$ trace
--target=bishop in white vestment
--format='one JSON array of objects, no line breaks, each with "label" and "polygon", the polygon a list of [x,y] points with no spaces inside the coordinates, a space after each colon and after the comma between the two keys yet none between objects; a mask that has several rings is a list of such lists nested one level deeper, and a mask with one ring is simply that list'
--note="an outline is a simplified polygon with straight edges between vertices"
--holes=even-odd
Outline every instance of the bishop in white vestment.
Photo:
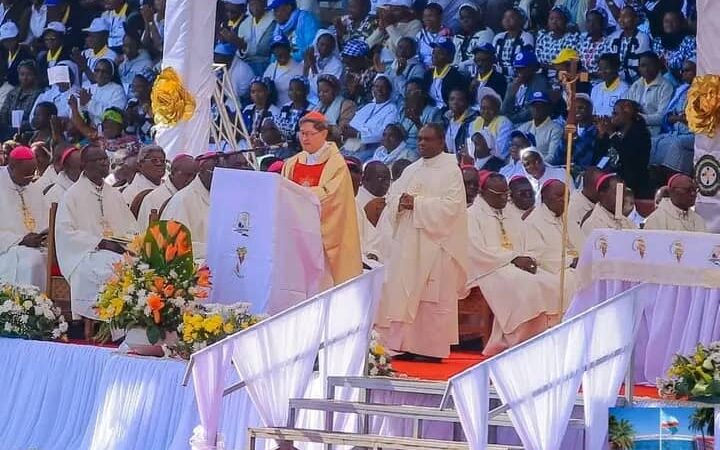
[{"label": "bishop in white vestment", "polygon": [[495,317],[491,335],[483,354],[492,355],[521,342],[545,330],[556,321],[561,311],[557,282],[552,275],[540,269],[527,250],[525,224],[519,216],[504,214],[509,190],[504,176],[494,173],[484,173],[480,180],[481,194],[468,211],[469,218],[468,223],[470,239],[468,289],[479,287]]},{"label": "bishop in white vestment", "polygon": [[104,150],[97,146],[88,146],[82,152],[83,175],[66,191],[58,208],[55,233],[57,257],[61,272],[69,282],[71,289],[71,308],[73,315],[94,319],[97,315],[93,308],[102,286],[111,275],[113,264],[121,260],[124,249],[118,244],[107,239],[114,237],[131,238],[136,232],[137,223],[118,190],[104,182],[109,172],[109,161]]},{"label": "bishop in white vestment", "polygon": [[590,235],[595,229],[601,229],[605,228],[614,229],[637,229],[636,225],[621,213],[617,219],[615,212],[616,206],[616,193],[618,182],[616,174],[606,174],[599,177],[596,184],[598,195],[598,201],[593,208],[592,212],[582,224],[581,228],[586,237]]},{"label": "bishop in white vestment", "polygon": [[45,291],[47,263],[46,254],[43,248],[48,224],[48,210],[45,204],[41,184],[31,183],[36,167],[36,162],[32,150],[26,147],[17,147],[10,154],[8,167],[0,169],[0,207],[3,217],[0,221],[0,281],[20,285],[34,285]]},{"label": "bishop in white vestment", "polygon": [[160,185],[165,174],[166,168],[165,154],[163,149],[155,145],[143,147],[138,154],[137,163],[138,171],[130,184],[123,189],[122,194],[126,204],[131,205],[137,195],[146,190],[154,190]]},{"label": "bishop in white vestment", "polygon": [[193,249],[193,258],[198,259],[205,259],[207,251],[209,210],[210,204],[210,194],[213,172],[217,164],[217,155],[211,152],[198,157],[199,165],[199,171],[197,177],[184,188],[172,196],[161,216],[161,220],[174,220],[188,227],[191,233]]},{"label": "bishop in white vestment", "polygon": [[[562,265],[562,257],[564,194],[565,185],[559,180],[550,180],[542,189],[542,204],[535,209],[526,220],[528,251],[536,260],[539,268],[556,276],[555,280],[558,286],[560,285],[560,276]],[[575,288],[574,269],[579,253],[583,246],[584,237],[578,224],[568,219],[568,232],[565,250],[565,294],[562,299],[562,312],[566,311]]]},{"label": "bishop in white vestment", "polygon": [[687,231],[696,232],[706,232],[706,227],[704,219],[692,209],[695,204],[697,193],[697,185],[691,177],[683,174],[676,174],[669,179],[668,184],[669,198],[663,198],[660,202],[656,210],[648,216],[645,222],[644,229],[653,230]]},{"label": "bishop in white vestment", "polygon": [[583,173],[583,186],[581,190],[571,192],[569,201],[568,212],[568,220],[575,223],[580,226],[582,222],[592,211],[597,200],[597,194],[596,185],[598,177],[602,174],[600,170],[593,166],[588,166]]},{"label": "bishop in white vestment", "polygon": [[419,134],[419,151],[422,158],[406,168],[401,177],[390,188],[386,210],[394,237],[386,271],[380,308],[376,325],[386,346],[393,351],[438,358],[449,356],[451,345],[458,342],[458,299],[466,297],[467,237],[467,216],[466,199],[462,176],[455,156],[444,152],[444,131],[440,125],[430,124],[422,128]]},{"label": "bishop in white vestment", "polygon": [[63,153],[60,160],[61,169],[53,185],[45,193],[45,198],[48,208],[54,203],[59,203],[67,190],[79,179],[82,169],[80,149],[76,147],[69,147]]},{"label": "bishop in white vestment", "polygon": [[192,156],[185,154],[181,154],[176,156],[172,163],[169,177],[143,199],[138,215],[139,230],[147,229],[150,212],[154,209],[160,212],[162,207],[173,195],[187,186],[196,177],[198,169],[198,164]]}]

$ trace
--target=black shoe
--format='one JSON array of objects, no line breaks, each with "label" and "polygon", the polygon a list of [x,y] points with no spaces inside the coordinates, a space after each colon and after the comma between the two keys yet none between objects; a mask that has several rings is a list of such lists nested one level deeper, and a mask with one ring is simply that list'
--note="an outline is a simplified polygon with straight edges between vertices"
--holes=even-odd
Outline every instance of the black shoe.
[{"label": "black shoe", "polygon": [[442,358],[433,357],[422,355],[415,354],[407,352],[402,354],[398,355],[392,357],[393,360],[406,361],[421,362],[438,363],[442,363]]}]

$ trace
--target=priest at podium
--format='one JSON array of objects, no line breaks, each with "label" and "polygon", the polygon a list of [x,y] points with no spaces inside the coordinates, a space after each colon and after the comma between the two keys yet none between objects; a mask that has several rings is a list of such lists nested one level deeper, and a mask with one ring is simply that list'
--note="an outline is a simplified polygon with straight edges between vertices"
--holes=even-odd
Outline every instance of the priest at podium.
[{"label": "priest at podium", "polygon": [[353,187],[346,161],[341,155],[335,143],[327,141],[328,124],[324,114],[317,112],[310,112],[300,120],[299,137],[303,151],[286,161],[281,174],[298,184],[310,188],[318,197],[321,203],[321,231],[326,263],[325,275],[320,288],[328,288],[337,285],[362,273],[362,266],[359,233],[357,225],[356,210]]}]

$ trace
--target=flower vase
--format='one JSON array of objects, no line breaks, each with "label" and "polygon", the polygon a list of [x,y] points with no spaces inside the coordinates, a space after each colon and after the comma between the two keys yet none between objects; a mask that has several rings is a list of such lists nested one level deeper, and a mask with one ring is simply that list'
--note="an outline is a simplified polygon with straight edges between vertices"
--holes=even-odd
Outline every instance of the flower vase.
[{"label": "flower vase", "polygon": [[178,338],[176,332],[167,332],[164,339],[160,339],[157,343],[151,344],[147,336],[147,329],[143,328],[136,327],[126,330],[124,344],[127,345],[130,351],[136,354],[144,356],[155,356],[160,357],[164,356],[163,344],[171,345],[177,342]]}]

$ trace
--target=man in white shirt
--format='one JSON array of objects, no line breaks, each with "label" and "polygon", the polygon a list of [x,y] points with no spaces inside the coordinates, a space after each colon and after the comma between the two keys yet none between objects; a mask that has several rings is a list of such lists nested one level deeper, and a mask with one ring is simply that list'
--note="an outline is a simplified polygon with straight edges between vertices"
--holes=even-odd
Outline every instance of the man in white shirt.
[{"label": "man in white shirt", "polygon": [[218,165],[218,154],[209,151],[197,158],[198,164],[198,175],[184,188],[172,196],[161,216],[161,220],[174,220],[183,224],[190,230],[193,244],[193,255],[195,259],[205,259],[206,255],[208,238],[208,226],[210,199],[210,192],[214,170]]},{"label": "man in white shirt", "polygon": [[583,173],[583,184],[582,189],[571,193],[569,201],[568,214],[568,220],[575,223],[579,226],[582,222],[592,211],[597,201],[596,183],[598,178],[602,173],[596,166],[588,166]]},{"label": "man in white shirt", "polygon": [[36,162],[32,149],[25,147],[17,147],[9,154],[9,163],[6,170],[0,170],[0,210],[4,216],[0,223],[0,281],[15,284],[34,285],[44,291],[46,280],[46,254],[42,249],[47,236],[48,210],[44,201],[41,186],[31,182],[36,171]]},{"label": "man in white shirt", "polygon": [[619,58],[616,54],[608,53],[601,56],[598,63],[598,74],[602,81],[593,87],[591,93],[591,99],[593,107],[593,114],[596,116],[611,117],[615,103],[620,99],[624,98],[630,86],[623,81],[619,75],[620,62]]},{"label": "man in white shirt", "polygon": [[644,229],[653,230],[687,231],[700,232],[706,232],[706,225],[704,219],[693,210],[697,195],[697,186],[694,180],[690,177],[684,174],[675,174],[669,180],[667,184],[670,197],[662,199],[657,209],[646,218]]},{"label": "man in white shirt", "polygon": [[195,179],[198,171],[198,163],[193,157],[187,154],[181,154],[175,157],[171,165],[170,173],[167,179],[144,198],[140,207],[138,215],[139,230],[147,229],[150,212],[154,209],[161,213],[161,208],[165,205],[174,194],[183,189]]},{"label": "man in white shirt", "polygon": [[82,172],[81,152],[79,148],[75,147],[68,147],[62,154],[60,161],[61,170],[56,179],[54,184],[45,192],[45,200],[49,208],[52,203],[59,203],[67,190],[78,180]]},{"label": "man in white shirt", "polygon": [[82,30],[87,33],[86,43],[88,48],[79,53],[73,52],[72,58],[82,73],[82,87],[89,87],[94,81],[94,72],[97,61],[101,59],[107,59],[115,62],[118,58],[118,54],[108,47],[109,26],[103,18],[95,18],[88,27]]},{"label": "man in white shirt", "polygon": [[509,179],[508,183],[510,191],[510,200],[504,211],[507,215],[514,215],[519,217],[524,221],[536,206],[536,199],[533,187],[527,177],[520,175],[516,175]]},{"label": "man in white shirt", "polygon": [[103,3],[106,9],[102,14],[101,17],[108,25],[109,32],[108,41],[108,46],[118,51],[122,47],[125,34],[125,23],[127,19],[129,4],[123,0],[107,0]]},{"label": "man in white shirt", "polygon": [[374,161],[367,164],[363,172],[362,183],[355,198],[356,200],[361,248],[364,259],[373,259],[381,262],[382,250],[380,235],[376,228],[380,217],[386,205],[385,197],[390,186],[391,178],[390,170],[383,162]]},{"label": "man in white shirt", "polygon": [[596,188],[598,195],[598,200],[589,216],[581,223],[581,228],[586,237],[588,236],[596,229],[608,228],[613,229],[637,229],[636,225],[621,213],[617,218],[615,213],[616,205],[616,193],[618,182],[617,174],[605,174],[597,178]]},{"label": "man in white shirt", "polygon": [[[97,314],[93,308],[100,290],[107,279],[111,276],[113,264],[121,260],[125,248],[111,238],[131,238],[136,232],[136,222],[118,190],[104,182],[109,172],[109,161],[104,149],[97,145],[91,144],[82,150],[81,157],[83,172],[79,179],[66,191],[58,208],[55,233],[57,257],[61,272],[69,282],[71,289],[71,309],[74,317],[96,318]],[[89,328],[86,320],[86,335]]]},{"label": "man in white shirt", "polygon": [[146,190],[153,190],[159,186],[165,174],[166,168],[166,159],[164,150],[160,146],[154,145],[143,146],[139,152],[137,160],[137,165],[138,171],[135,175],[130,185],[124,188],[122,192],[126,204],[131,205],[137,195]]},{"label": "man in white shirt", "polygon": [[381,303],[377,317],[376,326],[386,347],[396,352],[405,352],[410,357],[442,358],[450,354],[450,346],[458,342],[458,299],[466,297],[467,249],[468,245],[466,197],[461,174],[455,156],[444,152],[444,128],[437,124],[428,124],[419,131],[418,148],[422,158],[408,167],[392,186],[388,195],[387,214],[395,239],[387,239],[391,246]]},{"label": "man in white shirt", "polygon": [[532,119],[518,127],[519,131],[532,134],[535,138],[536,143],[535,146],[537,150],[546,161],[552,161],[556,153],[562,144],[562,139],[563,131],[562,127],[550,118],[550,101],[548,96],[543,92],[534,92],[530,101],[530,108]]}]

